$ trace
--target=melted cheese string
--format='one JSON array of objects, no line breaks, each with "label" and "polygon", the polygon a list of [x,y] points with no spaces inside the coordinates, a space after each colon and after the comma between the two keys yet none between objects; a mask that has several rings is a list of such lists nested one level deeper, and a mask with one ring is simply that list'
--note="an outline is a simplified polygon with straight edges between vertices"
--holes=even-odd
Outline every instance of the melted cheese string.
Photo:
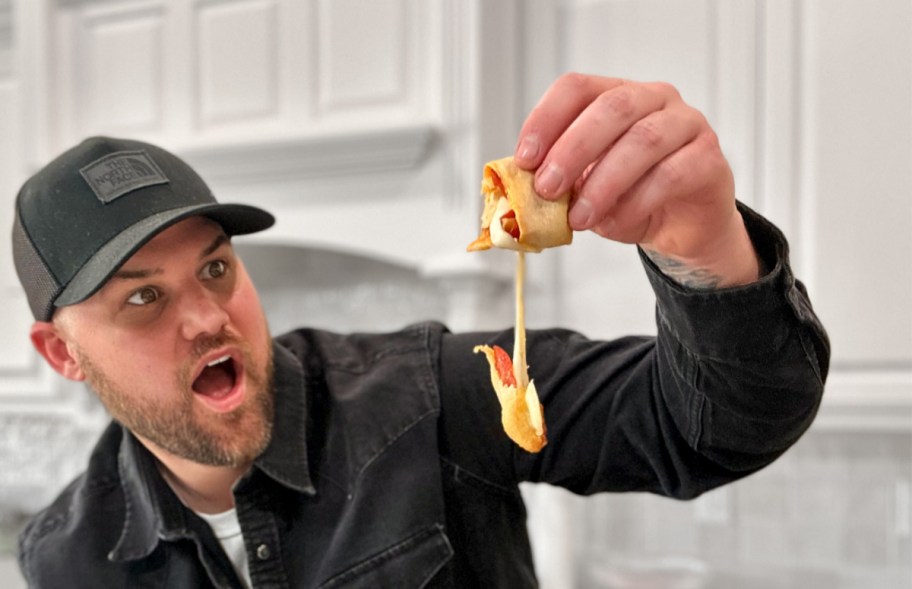
[{"label": "melted cheese string", "polygon": [[525,264],[524,253],[519,251],[515,279],[515,319],[513,359],[514,374],[518,389],[522,390],[529,386],[528,368],[526,360],[526,338],[524,320],[524,286]]},{"label": "melted cheese string", "polygon": [[531,425],[538,436],[544,436],[544,424],[542,410],[534,382],[529,379],[526,357],[526,338],[524,314],[524,288],[525,260],[523,252],[518,252],[518,257],[515,282],[516,294],[516,318],[513,363],[514,376],[517,383],[516,389],[520,394],[524,394],[524,401],[527,407]]}]

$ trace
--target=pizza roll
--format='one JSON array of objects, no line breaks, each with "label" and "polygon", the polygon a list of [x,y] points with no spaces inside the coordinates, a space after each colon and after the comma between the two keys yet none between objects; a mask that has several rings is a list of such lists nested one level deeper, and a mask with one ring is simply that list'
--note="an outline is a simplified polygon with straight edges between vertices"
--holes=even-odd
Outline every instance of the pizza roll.
[{"label": "pizza roll", "polygon": [[545,200],[534,191],[534,174],[517,166],[511,156],[488,162],[483,170],[482,191],[485,200],[481,223],[481,231],[477,239],[467,247],[467,251],[480,251],[495,247],[527,252],[539,252],[543,249],[572,243],[572,233],[568,222],[569,192],[556,200]]}]

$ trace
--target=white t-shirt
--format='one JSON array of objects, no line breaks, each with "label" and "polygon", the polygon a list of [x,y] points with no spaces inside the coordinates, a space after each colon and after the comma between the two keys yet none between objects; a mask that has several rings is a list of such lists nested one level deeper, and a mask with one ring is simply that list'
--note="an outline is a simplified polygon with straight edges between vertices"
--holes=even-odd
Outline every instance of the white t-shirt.
[{"label": "white t-shirt", "polygon": [[200,517],[209,524],[235,569],[242,582],[248,589],[252,586],[247,555],[241,530],[235,509],[233,508],[227,511],[216,514],[207,514],[196,512]]}]

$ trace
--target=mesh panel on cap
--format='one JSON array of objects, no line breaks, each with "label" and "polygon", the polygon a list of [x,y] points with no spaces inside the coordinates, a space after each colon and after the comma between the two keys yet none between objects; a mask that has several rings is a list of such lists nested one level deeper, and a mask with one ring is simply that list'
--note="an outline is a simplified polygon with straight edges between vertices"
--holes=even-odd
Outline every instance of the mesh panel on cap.
[{"label": "mesh panel on cap", "polygon": [[58,295],[61,289],[36,251],[30,239],[24,230],[17,211],[13,228],[13,252],[15,267],[21,283],[26,293],[29,304],[34,317],[38,320],[50,321],[54,310],[53,301]]}]

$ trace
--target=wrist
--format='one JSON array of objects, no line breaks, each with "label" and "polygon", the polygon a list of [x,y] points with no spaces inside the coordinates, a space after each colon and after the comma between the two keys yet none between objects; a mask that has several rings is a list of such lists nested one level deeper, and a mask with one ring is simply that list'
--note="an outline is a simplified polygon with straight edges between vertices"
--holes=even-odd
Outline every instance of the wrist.
[{"label": "wrist", "polygon": [[740,212],[733,210],[731,218],[725,229],[703,247],[700,254],[686,257],[660,251],[645,243],[641,246],[644,252],[663,274],[678,284],[687,288],[705,290],[740,286],[757,281],[762,275],[763,271],[757,254],[746,228]]}]

